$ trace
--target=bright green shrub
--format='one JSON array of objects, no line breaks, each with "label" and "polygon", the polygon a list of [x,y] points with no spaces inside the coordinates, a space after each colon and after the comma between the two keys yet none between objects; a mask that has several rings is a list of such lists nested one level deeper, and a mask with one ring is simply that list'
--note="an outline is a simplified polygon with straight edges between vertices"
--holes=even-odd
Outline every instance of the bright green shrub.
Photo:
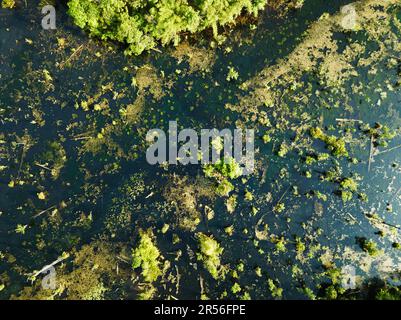
[{"label": "bright green shrub", "polygon": [[132,252],[132,269],[141,268],[142,270],[141,274],[146,281],[150,283],[156,281],[158,277],[162,275],[162,271],[160,267],[160,251],[153,242],[152,238],[154,234],[149,230],[145,232],[141,230],[139,236],[139,243],[136,248]]},{"label": "bright green shrub", "polygon": [[194,1],[180,0],[153,0],[149,1],[133,0],[69,0],[68,5],[68,12],[72,17],[76,25],[83,29],[88,30],[91,35],[106,40],[115,40],[127,44],[126,54],[138,55],[146,50],[153,49],[159,42],[163,45],[171,43],[178,44],[180,40],[180,34],[186,32],[193,33],[212,28],[214,36],[218,37],[218,27],[233,22],[244,10],[255,15],[266,5],[267,0],[198,0]]}]

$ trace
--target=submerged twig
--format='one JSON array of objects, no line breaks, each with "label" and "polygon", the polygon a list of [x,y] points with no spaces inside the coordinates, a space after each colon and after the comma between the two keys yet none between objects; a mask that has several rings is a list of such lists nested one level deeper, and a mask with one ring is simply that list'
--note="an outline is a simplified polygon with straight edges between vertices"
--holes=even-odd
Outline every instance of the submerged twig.
[{"label": "submerged twig", "polygon": [[59,66],[60,69],[64,68],[64,65],[68,63],[78,52],[82,51],[83,47],[84,49],[84,44],[81,44],[69,57],[68,59],[62,62]]},{"label": "submerged twig", "polygon": [[400,149],[401,147],[401,145],[400,145],[393,147],[379,152],[375,155],[378,155],[386,153],[393,151],[397,149]]},{"label": "submerged twig", "polygon": [[199,277],[200,288],[201,290],[201,295],[205,294],[204,293],[204,288],[203,279],[201,275]]},{"label": "submerged twig", "polygon": [[26,152],[27,148],[26,150],[26,143],[22,143],[23,147],[23,148],[20,161],[19,167],[17,175],[17,179],[15,180],[19,181],[20,175]]},{"label": "submerged twig", "polygon": [[368,219],[372,219],[378,222],[379,223],[386,225],[390,227],[397,228],[395,229],[401,230],[401,227],[399,225],[395,225],[388,223],[385,221],[381,219],[375,217],[371,215],[367,215]]},{"label": "submerged twig", "polygon": [[180,282],[181,277],[179,272],[178,267],[176,264],[175,267],[177,275],[176,293],[178,296],[179,292]]},{"label": "submerged twig", "polygon": [[352,122],[363,123],[363,121],[362,120],[354,119],[353,119],[337,118],[336,121],[339,122]]},{"label": "submerged twig", "polygon": [[57,205],[54,205],[50,207],[49,208],[44,210],[33,216],[33,219],[35,219],[45,213],[57,207]]},{"label": "submerged twig", "polygon": [[41,164],[36,162],[35,165],[39,167],[47,170],[52,171],[51,169]]},{"label": "submerged twig", "polygon": [[398,195],[401,191],[401,188],[399,188],[393,196],[390,202],[392,202]]},{"label": "submerged twig", "polygon": [[371,135],[370,144],[370,150],[368,164],[368,172],[370,172],[371,168],[371,164],[373,160],[374,144],[374,139],[373,135]]},{"label": "submerged twig", "polygon": [[35,278],[40,274],[52,267],[53,267],[59,263],[63,261],[69,257],[69,255],[70,254],[67,253],[63,254],[54,261],[48,265],[44,266],[43,268],[38,271],[34,272],[29,276],[34,279]]}]

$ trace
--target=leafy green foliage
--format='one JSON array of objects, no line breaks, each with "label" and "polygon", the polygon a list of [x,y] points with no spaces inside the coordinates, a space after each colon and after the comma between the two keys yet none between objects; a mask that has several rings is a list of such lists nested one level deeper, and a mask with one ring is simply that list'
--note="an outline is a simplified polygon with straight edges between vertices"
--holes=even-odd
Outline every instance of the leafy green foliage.
[{"label": "leafy green foliage", "polygon": [[239,284],[238,283],[234,283],[234,284],[231,288],[231,292],[234,294],[241,292],[242,289],[241,288]]},{"label": "leafy green foliage", "polygon": [[213,164],[209,164],[204,167],[204,172],[207,177],[216,177],[220,175],[226,178],[235,179],[239,177],[242,173],[242,170],[240,166],[233,157],[228,159],[220,159]]},{"label": "leafy green foliage", "polygon": [[152,233],[149,229],[148,231],[140,231],[140,238],[138,246],[132,251],[132,265],[133,269],[141,267],[142,269],[142,275],[147,282],[152,282],[156,281],[159,276],[161,276],[162,272],[160,265],[160,252],[153,242],[152,237]]},{"label": "leafy green foliage", "polygon": [[198,259],[202,261],[206,269],[207,269],[214,279],[219,279],[224,278],[224,273],[221,265],[220,256],[224,250],[220,246],[218,242],[210,236],[208,236],[202,233],[198,233],[197,236],[199,243],[200,254],[198,252]]},{"label": "leafy green foliage", "polygon": [[216,193],[220,196],[229,196],[229,195],[234,189],[234,187],[232,183],[225,179],[219,183],[219,184],[216,189]]},{"label": "leafy green foliage", "polygon": [[180,40],[180,34],[186,32],[194,33],[211,27],[214,35],[218,39],[218,27],[233,22],[244,10],[255,15],[266,5],[267,0],[234,0],[229,2],[221,0],[199,0],[194,2],[185,0],[154,0],[150,1],[130,0],[69,0],[69,13],[73,18],[76,25],[83,29],[88,30],[91,35],[106,40],[114,40],[128,44],[126,54],[140,55],[143,51],[155,48],[159,42],[163,45],[170,43],[178,44]]},{"label": "leafy green foliage", "polygon": [[238,79],[239,75],[238,71],[236,71],[234,67],[228,67],[228,71],[229,69],[226,79],[227,81],[236,80]]},{"label": "leafy green foliage", "polygon": [[267,282],[269,290],[273,298],[278,299],[282,298],[283,290],[282,288],[278,287],[272,279],[268,279]]},{"label": "leafy green foliage", "polygon": [[1,7],[5,9],[11,9],[15,7],[15,1],[13,0],[2,0]]},{"label": "leafy green foliage", "polygon": [[242,174],[242,170],[239,164],[235,160],[233,157],[228,159],[220,159],[213,164],[208,164],[204,166],[203,170],[206,177],[213,178],[219,183],[216,189],[216,193],[220,196],[228,196],[234,189],[234,185],[227,179],[236,179]]}]

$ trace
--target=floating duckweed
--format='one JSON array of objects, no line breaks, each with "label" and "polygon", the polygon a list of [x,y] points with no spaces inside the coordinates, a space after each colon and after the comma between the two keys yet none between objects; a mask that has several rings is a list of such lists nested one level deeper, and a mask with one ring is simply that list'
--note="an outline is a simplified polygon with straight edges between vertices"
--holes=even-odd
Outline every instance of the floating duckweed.
[{"label": "floating duckweed", "polygon": [[396,136],[396,132],[391,130],[388,126],[380,124],[381,123],[376,123],[374,127],[370,127],[368,124],[361,126],[361,131],[362,129],[365,133],[374,138],[376,145],[384,147],[387,147],[389,141],[395,138]]},{"label": "floating duckweed", "polygon": [[242,296],[241,295],[240,300],[251,300],[251,296],[250,296],[249,292],[244,292]]},{"label": "floating duckweed", "polygon": [[47,199],[46,198],[46,193],[44,192],[41,192],[37,193],[37,195],[38,199],[43,200]]},{"label": "floating duckweed", "polygon": [[315,158],[311,156],[307,156],[305,160],[305,162],[307,165],[311,165],[316,162],[316,159]]},{"label": "floating duckweed", "polygon": [[313,290],[307,287],[304,287],[306,288],[302,288],[304,289],[302,290],[304,294],[305,294],[308,299],[312,300],[316,300],[316,296],[313,291]]},{"label": "floating duckweed", "polygon": [[317,156],[317,160],[320,161],[325,161],[329,159],[330,157],[331,156],[327,153],[319,153]]},{"label": "floating duckweed", "polygon": [[243,272],[245,268],[245,266],[243,262],[239,262],[236,268],[239,272]]},{"label": "floating duckweed", "polygon": [[275,244],[276,253],[282,252],[286,252],[287,251],[286,246],[287,242],[284,237],[281,237],[274,240]]},{"label": "floating duckweed", "polygon": [[15,232],[21,234],[25,234],[26,230],[28,226],[29,225],[24,225],[18,224],[15,230]]},{"label": "floating duckweed", "polygon": [[315,193],[317,198],[323,201],[327,201],[328,198],[326,194],[321,193],[321,192],[318,191]]},{"label": "floating duckweed", "polygon": [[346,190],[351,190],[349,191],[356,192],[358,189],[358,183],[354,180],[356,179],[350,178],[346,178],[342,180],[340,184],[341,188],[342,188]]}]

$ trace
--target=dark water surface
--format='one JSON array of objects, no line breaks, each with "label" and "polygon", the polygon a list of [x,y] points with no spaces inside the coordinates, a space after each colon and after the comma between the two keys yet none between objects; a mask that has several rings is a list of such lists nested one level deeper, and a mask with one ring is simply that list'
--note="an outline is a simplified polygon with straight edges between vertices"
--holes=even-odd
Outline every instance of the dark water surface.
[{"label": "dark water surface", "polygon": [[[298,154],[291,152],[284,158],[277,157],[277,147],[281,141],[293,138],[293,132],[285,132],[272,143],[263,145],[258,132],[256,160],[266,164],[265,178],[252,175],[245,184],[237,181],[238,206],[233,214],[228,214],[222,198],[213,201],[214,219],[200,223],[196,231],[214,235],[224,249],[221,261],[234,269],[241,259],[245,264],[245,270],[238,279],[229,277],[219,284],[190,255],[198,250],[194,233],[175,228],[163,192],[172,174],[193,178],[204,175],[200,166],[162,168],[151,166],[146,162],[143,137],[147,130],[154,127],[166,129],[169,120],[177,120],[181,128],[234,128],[239,115],[224,108],[226,103],[236,103],[238,94],[244,94],[238,85],[254,76],[265,67],[290,54],[301,41],[308,26],[325,12],[334,13],[350,1],[310,0],[301,10],[292,12],[285,18],[278,18],[269,10],[260,17],[255,32],[247,26],[238,26],[224,45],[215,51],[216,60],[210,71],[189,73],[186,62],[178,63],[166,48],[137,57],[125,57],[122,48],[114,44],[103,44],[90,40],[69,21],[63,5],[58,6],[57,31],[47,31],[40,28],[40,10],[33,4],[12,11],[0,10],[0,166],[5,166],[0,172],[0,282],[7,285],[0,293],[1,299],[16,295],[24,288],[31,285],[26,275],[57,259],[62,253],[99,239],[134,246],[138,228],[154,228],[159,249],[180,271],[181,280],[180,289],[174,296],[180,299],[200,297],[199,274],[209,297],[218,298],[226,289],[230,298],[237,298],[229,290],[236,281],[248,291],[253,299],[272,299],[267,280],[272,279],[282,288],[284,299],[305,298],[301,288],[310,286],[317,294],[320,283],[327,281],[321,261],[316,257],[304,260],[296,260],[295,235],[305,240],[309,251],[319,243],[319,255],[331,256],[338,268],[348,264],[354,265],[358,277],[364,280],[380,274],[381,266],[388,264],[390,269],[398,270],[400,252],[391,248],[392,241],[376,234],[376,230],[363,213],[376,213],[392,226],[401,224],[399,216],[401,189],[400,149],[378,155],[368,172],[369,140],[361,134],[359,146],[352,146],[350,153],[360,161],[356,166],[344,159],[338,160],[344,176],[357,174],[363,178],[359,187],[369,197],[366,203],[356,198],[345,204],[336,194],[333,184],[320,182],[318,167],[310,180],[300,173],[303,165]],[[317,108],[319,97],[312,97],[306,112],[314,119],[323,119],[323,126],[337,125],[336,118],[358,119],[371,125],[378,122],[396,130],[401,124],[398,110],[401,99],[400,90],[391,91],[380,107],[374,105],[380,99],[376,84],[397,83],[397,70],[388,71],[383,64],[376,75],[360,75],[359,80],[365,84],[364,101],[349,88],[349,104],[355,108],[349,112],[341,108]],[[172,81],[173,85],[164,87],[164,95],[160,99],[148,94],[139,120],[132,125],[118,126],[118,132],[109,134],[100,131],[120,117],[120,109],[135,100],[140,93],[131,83],[135,70],[145,64],[153,65],[159,76]],[[365,272],[364,262],[344,258],[346,246],[362,254],[355,237],[372,238],[385,253],[385,258],[373,261],[369,273]],[[45,164],[50,142],[61,143],[66,155],[66,160],[57,178],[51,176]],[[261,220],[269,225],[269,233],[288,239],[285,252],[277,252],[274,243],[255,240],[253,229]],[[86,112],[78,105],[98,93],[109,102],[107,112]],[[102,146],[96,154],[84,150],[85,136],[95,136],[100,133],[114,140],[112,145]],[[136,197],[127,191],[127,183],[134,187],[133,176],[144,181]],[[227,66],[234,66],[240,75],[237,81],[226,82]],[[168,283],[158,285],[159,297],[166,298],[172,293]],[[328,201],[316,201],[315,197],[305,196],[312,190],[328,195]],[[122,208],[129,210],[130,221],[115,221]],[[124,285],[125,297],[135,297],[135,286]],[[277,202],[285,203],[286,210],[279,214],[271,212]],[[252,205],[243,196],[245,190],[251,190],[256,200]],[[198,40],[204,48],[208,48],[210,40],[206,33]],[[399,135],[383,150],[399,146],[401,139]],[[121,298],[119,290],[106,292],[106,298]],[[236,232],[230,237],[223,230],[233,224]],[[167,220],[171,228],[164,234],[158,232]],[[174,232],[182,239],[178,245],[171,244]],[[339,41],[347,42],[362,36],[358,34]],[[16,232],[17,225],[26,226],[25,233]],[[316,151],[325,152],[324,144],[316,144]],[[65,48],[60,49],[59,38],[66,38]],[[183,252],[177,263],[174,259],[177,249]],[[255,274],[256,267],[262,268],[262,277]],[[251,214],[251,206],[257,206],[258,214]],[[295,195],[293,186],[298,186],[300,196]],[[226,47],[232,47],[232,54],[224,53]],[[46,81],[46,69],[53,79]],[[109,228],[110,221],[121,227]],[[100,89],[110,83],[112,90]],[[40,199],[39,192],[45,192],[45,199]],[[76,48],[79,52],[75,56],[70,48]],[[125,97],[115,98],[117,93],[123,93]],[[53,212],[52,206],[58,207],[60,212]]]}]

